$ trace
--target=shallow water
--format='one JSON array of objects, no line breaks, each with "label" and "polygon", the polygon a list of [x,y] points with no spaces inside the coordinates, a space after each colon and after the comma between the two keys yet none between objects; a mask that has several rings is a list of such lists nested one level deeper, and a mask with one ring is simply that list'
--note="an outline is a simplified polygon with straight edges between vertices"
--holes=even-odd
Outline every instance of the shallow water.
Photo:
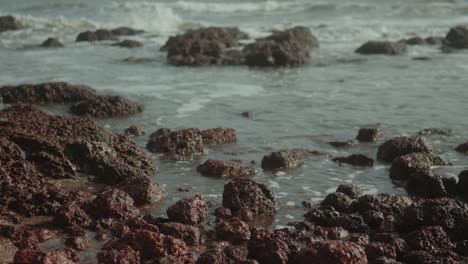
[{"label": "shallow water", "polygon": [[[330,152],[336,156],[362,153],[375,156],[377,144],[363,144],[353,149],[337,150],[325,143],[331,140],[353,139],[360,127],[380,125],[387,136],[412,135],[426,127],[449,128],[454,130],[453,136],[432,136],[428,139],[442,156],[461,167],[443,168],[444,172],[455,175],[468,164],[468,160],[451,149],[468,139],[465,125],[468,95],[465,90],[468,79],[468,51],[445,54],[436,47],[409,47],[408,55],[392,57],[356,55],[354,50],[369,39],[398,39],[417,36],[444,36],[451,26],[468,22],[468,1],[440,1],[416,0],[410,1],[356,0],[310,1],[306,0],[284,1],[136,1],[48,0],[0,0],[0,15],[11,14],[19,18],[24,28],[18,31],[5,32],[0,35],[0,85],[61,81],[89,85],[103,93],[121,94],[143,103],[146,111],[130,118],[99,120],[101,124],[117,132],[133,124],[140,124],[150,133],[161,127],[177,128],[198,127],[203,129],[214,127],[234,127],[238,131],[239,143],[211,148],[208,155],[192,161],[158,161],[159,172],[153,180],[164,185],[168,193],[168,199],[150,209],[156,216],[163,215],[166,207],[178,199],[200,193],[207,199],[220,202],[224,184],[229,180],[203,177],[194,170],[198,164],[208,158],[255,160],[258,172],[254,178],[270,186],[279,199],[281,208],[275,226],[303,218],[302,200],[316,204],[341,183],[357,183],[369,193],[388,192],[403,194],[402,190],[393,188],[388,178],[388,166],[380,164],[372,168],[341,167],[329,160],[321,157],[307,159],[303,167],[275,174],[263,172],[260,167],[261,157],[275,150],[293,148],[305,148]],[[159,48],[169,36],[191,27],[211,25],[237,26],[255,38],[267,35],[273,29],[281,29],[297,25],[308,26],[321,42],[321,47],[313,53],[313,64],[301,68],[260,70],[233,66],[194,68],[168,66]],[[132,37],[145,43],[145,48],[129,50],[111,46],[111,42],[91,43],[74,43],[79,31],[128,26],[146,30],[145,34]],[[67,48],[51,50],[33,47],[51,36],[59,37]],[[153,58],[152,62],[140,63],[121,62],[128,57]],[[256,112],[254,119],[246,119],[239,114],[244,111]],[[148,137],[140,137],[135,140],[144,148]],[[55,113],[64,113],[63,107],[46,108]],[[178,192],[177,187],[191,186],[190,192]],[[416,61],[413,57],[429,57],[428,61]],[[228,156],[224,152],[240,152],[240,156]]]}]

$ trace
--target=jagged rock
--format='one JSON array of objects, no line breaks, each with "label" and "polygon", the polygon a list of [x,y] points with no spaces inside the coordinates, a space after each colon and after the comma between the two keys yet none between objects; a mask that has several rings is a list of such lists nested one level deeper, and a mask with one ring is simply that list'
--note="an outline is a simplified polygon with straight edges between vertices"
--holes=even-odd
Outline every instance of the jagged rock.
[{"label": "jagged rock", "polygon": [[74,114],[80,116],[96,118],[103,118],[123,116],[127,116],[142,112],[144,107],[140,104],[129,100],[120,96],[99,96],[85,101],[79,102],[71,106],[70,111]]},{"label": "jagged rock", "polygon": [[405,53],[406,53],[406,43],[402,42],[379,41],[370,41],[364,44],[356,50],[356,53],[365,54],[374,54],[395,55],[401,55]]},{"label": "jagged rock", "polygon": [[375,161],[374,160],[374,159],[365,155],[361,154],[354,154],[347,157],[339,157],[333,158],[333,161],[340,163],[345,163],[350,164],[356,166],[374,166]]},{"label": "jagged rock", "polygon": [[245,177],[254,175],[256,171],[254,167],[250,165],[245,165],[238,161],[234,161],[214,160],[210,159],[201,164],[197,167],[197,171],[205,175],[217,177]]},{"label": "jagged rock", "polygon": [[206,203],[203,198],[199,195],[192,198],[187,198],[179,201],[167,209],[167,214],[169,218],[173,221],[185,224],[191,225],[195,225],[199,224],[203,221],[208,217],[208,207]]},{"label": "jagged rock", "polygon": [[379,148],[377,154],[377,158],[384,161],[391,162],[397,157],[412,153],[420,152],[430,154],[432,153],[432,148],[430,144],[422,137],[397,137],[383,143]]},{"label": "jagged rock", "polygon": [[384,138],[384,134],[382,130],[378,128],[361,128],[359,131],[357,136],[356,137],[357,140],[361,142],[376,142],[381,140]]},{"label": "jagged rock", "polygon": [[280,150],[280,151],[271,153],[271,154],[263,157],[262,162],[262,169],[267,170],[273,170],[286,169],[296,167],[303,164],[304,156],[301,152],[295,151]]},{"label": "jagged rock", "polygon": [[48,39],[44,41],[41,45],[41,47],[54,48],[60,48],[65,46],[56,38],[48,38]]}]

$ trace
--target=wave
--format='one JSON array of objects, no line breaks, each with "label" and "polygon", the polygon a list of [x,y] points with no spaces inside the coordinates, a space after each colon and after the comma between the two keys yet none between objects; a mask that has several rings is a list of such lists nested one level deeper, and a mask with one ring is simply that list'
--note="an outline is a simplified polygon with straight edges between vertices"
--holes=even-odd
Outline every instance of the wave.
[{"label": "wave", "polygon": [[173,7],[176,9],[187,12],[203,12],[226,13],[244,12],[267,11],[274,11],[279,10],[286,9],[291,5],[288,3],[282,3],[275,1],[271,1],[267,0],[262,2],[254,3],[209,3],[197,2],[179,1],[173,4]]}]

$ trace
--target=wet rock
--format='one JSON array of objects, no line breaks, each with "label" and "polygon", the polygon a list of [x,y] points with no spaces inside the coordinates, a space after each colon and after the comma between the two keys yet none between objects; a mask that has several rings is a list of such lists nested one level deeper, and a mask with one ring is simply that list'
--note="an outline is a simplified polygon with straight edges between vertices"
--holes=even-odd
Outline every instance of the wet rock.
[{"label": "wet rock", "polygon": [[86,236],[81,236],[71,237],[67,239],[66,239],[65,243],[67,246],[77,250],[82,251],[91,247],[91,242],[88,236],[84,235]]},{"label": "wet rock", "polygon": [[437,252],[437,254],[434,254],[434,253],[421,250],[414,250],[409,252],[401,259],[406,263],[449,263],[453,264],[457,263],[461,263],[465,262],[460,259],[453,251],[449,251]]},{"label": "wet rock", "polygon": [[271,154],[263,157],[261,165],[263,170],[276,170],[292,168],[296,167],[302,164],[304,160],[304,156],[301,152],[293,151],[282,150],[280,151],[271,153]]},{"label": "wet rock", "polygon": [[380,257],[378,258],[377,258],[368,262],[370,264],[402,264],[402,263],[397,261],[394,259],[384,257]]},{"label": "wet rock", "polygon": [[[414,173],[410,176],[405,188],[409,194],[421,197],[430,198],[437,198],[449,195],[449,188],[446,187],[446,183],[450,185],[450,182],[442,176],[436,174],[431,171],[425,170],[427,171],[418,171]],[[456,180],[452,184],[456,186]]]},{"label": "wet rock", "polygon": [[352,212],[353,210],[353,200],[345,194],[340,192],[336,192],[328,195],[325,198],[321,203],[322,208],[323,207],[332,207],[336,210],[340,212]]},{"label": "wet rock", "polygon": [[254,112],[246,111],[247,112],[243,112],[240,114],[244,117],[249,118],[254,118],[255,114]]},{"label": "wet rock", "polygon": [[187,198],[179,201],[167,209],[167,214],[169,218],[173,221],[185,224],[192,225],[196,225],[200,223],[205,220],[208,216],[208,207],[205,201],[200,195],[196,195],[195,197],[191,198]]},{"label": "wet rock", "polygon": [[235,213],[243,209],[247,209],[255,214],[271,214],[276,212],[278,208],[277,202],[271,190],[265,185],[249,179],[242,179],[238,178],[231,181],[224,186],[223,197],[223,206],[229,209]]},{"label": "wet rock", "polygon": [[430,170],[433,165],[447,165],[447,163],[439,157],[433,156],[432,154],[424,153],[411,153],[399,157],[393,160],[389,173],[390,179],[395,180],[399,180],[404,181],[409,179],[412,174],[419,171],[423,171]]},{"label": "wet rock", "polygon": [[294,263],[300,264],[305,263],[330,264],[328,263],[358,264],[367,263],[366,255],[363,247],[351,242],[339,241],[324,241],[311,244],[306,248],[300,251],[295,259]]},{"label": "wet rock", "polygon": [[274,31],[272,35],[265,38],[265,39],[274,41],[277,43],[287,43],[295,41],[301,44],[301,45],[310,49],[319,47],[319,42],[317,38],[313,35],[309,28],[301,26],[297,26],[283,31]]},{"label": "wet rock", "polygon": [[55,232],[48,229],[41,229],[36,231],[35,235],[38,239],[40,243],[42,243],[54,238],[56,236]]},{"label": "wet rock", "polygon": [[468,26],[462,25],[451,28],[450,30],[447,34],[445,38],[445,40],[450,47],[458,49],[463,49],[468,48]]},{"label": "wet rock", "polygon": [[364,192],[359,186],[350,184],[342,184],[340,185],[339,185],[336,191],[337,192],[343,193],[345,194],[352,199],[356,199],[363,195],[364,193]]},{"label": "wet rock", "polygon": [[251,233],[249,229],[249,225],[237,217],[235,217],[227,220],[223,220],[217,225],[215,229],[218,240],[223,240],[235,244],[241,243],[250,239]]},{"label": "wet rock", "polygon": [[365,54],[374,54],[395,55],[401,55],[405,53],[406,53],[406,43],[402,42],[379,41],[370,41],[364,44],[355,51],[356,53]]},{"label": "wet rock", "polygon": [[136,137],[141,136],[146,134],[144,128],[140,126],[134,125],[133,125],[124,130],[124,135],[128,137],[131,136],[132,136]]},{"label": "wet rock", "polygon": [[203,254],[202,253],[196,262],[196,264],[226,264],[230,263],[228,257],[222,251],[213,249],[208,249],[210,250],[206,250]]},{"label": "wet rock", "polygon": [[460,172],[458,176],[459,181],[458,179],[457,189],[460,194],[466,197],[467,195],[468,197],[468,170],[463,170],[465,171]]},{"label": "wet rock", "polygon": [[368,260],[374,260],[379,258],[380,257],[385,257],[391,259],[395,259],[397,258],[397,254],[395,246],[389,244],[378,242],[373,242],[375,243],[368,244],[365,248],[366,255]]},{"label": "wet rock", "polygon": [[107,188],[96,196],[96,197],[92,204],[92,208],[91,213],[97,218],[109,218],[124,219],[135,216],[139,214],[139,210],[134,206],[134,200],[126,193],[120,190],[113,188]]},{"label": "wet rock", "polygon": [[17,252],[15,256],[14,263],[21,264],[31,263],[46,264],[72,264],[79,263],[79,259],[77,255],[73,252],[69,250],[65,250],[61,249],[61,250],[48,251],[48,252],[43,251],[25,250],[21,250]]},{"label": "wet rock", "polygon": [[460,242],[456,243],[456,247],[455,252],[456,250],[457,254],[464,256],[468,256],[468,240],[464,240],[462,241],[458,241]]},{"label": "wet rock", "polygon": [[112,28],[111,33],[116,36],[121,36],[136,35],[144,33],[144,31],[143,30],[139,30],[128,27],[119,27],[114,29],[113,30]]},{"label": "wet rock", "polygon": [[206,152],[203,143],[203,138],[200,130],[196,128],[184,129],[176,131],[172,131],[166,128],[162,128],[151,134],[148,142],[146,148],[152,152],[161,153],[168,155],[185,155],[202,154]]},{"label": "wet rock", "polygon": [[230,209],[222,207],[218,207],[217,209],[216,207],[214,214],[217,218],[222,219],[228,219],[232,217],[232,213]]},{"label": "wet rock", "polygon": [[106,29],[99,29],[95,31],[88,31],[82,32],[77,36],[76,41],[79,42],[88,41],[86,42],[101,41],[112,40],[116,40],[116,36],[110,31]]},{"label": "wet rock", "polygon": [[71,106],[70,111],[74,114],[80,116],[96,118],[103,118],[123,116],[127,116],[142,112],[144,107],[141,104],[131,101],[120,96],[100,96],[89,100],[79,102]]},{"label": "wet rock", "polygon": [[361,215],[353,213],[351,214],[346,213],[342,213],[332,209],[313,209],[304,215],[306,220],[316,224],[320,226],[329,227],[341,227],[351,232],[369,232],[369,227],[366,223]]},{"label": "wet rock", "polygon": [[124,246],[118,249],[106,249],[100,252],[97,256],[99,263],[114,264],[124,264],[122,263],[134,264],[141,263],[139,251],[134,251],[131,247],[127,246]]},{"label": "wet rock", "polygon": [[56,38],[48,38],[48,39],[44,41],[41,45],[41,47],[52,48],[60,48],[65,46]]},{"label": "wet rock", "polygon": [[67,205],[63,206],[62,208],[57,211],[54,217],[54,221],[58,226],[65,227],[76,227],[87,226],[91,224],[91,219],[84,210],[79,207],[76,203],[72,202]]},{"label": "wet rock", "polygon": [[339,163],[345,163],[350,164],[354,166],[374,166],[375,161],[374,160],[374,159],[368,156],[361,154],[354,154],[347,157],[339,157],[333,158],[333,161]]},{"label": "wet rock", "polygon": [[357,146],[360,143],[356,140],[349,140],[347,141],[335,141],[329,142],[330,145],[337,148],[348,148]]},{"label": "wet rock", "polygon": [[197,167],[197,171],[204,175],[218,177],[245,177],[254,175],[256,171],[254,167],[250,165],[243,165],[241,162],[235,161],[214,160],[210,159],[201,164]]},{"label": "wet rock", "polygon": [[405,238],[409,246],[414,250],[422,250],[431,252],[436,253],[437,250],[452,250],[454,247],[454,245],[442,227],[438,226],[428,226],[412,232],[408,234]]},{"label": "wet rock", "polygon": [[381,212],[385,214],[398,215],[402,215],[408,206],[412,205],[412,200],[408,197],[395,195],[391,194],[386,194],[382,194],[370,195],[366,195],[362,196],[357,200],[356,207],[358,211],[362,213],[368,211],[376,211]]},{"label": "wet rock", "polygon": [[111,45],[113,46],[117,46],[125,48],[134,48],[143,47],[144,45],[142,42],[134,40],[130,40],[128,39]]},{"label": "wet rock", "polygon": [[443,37],[430,36],[432,37],[428,37],[424,40],[430,45],[440,45],[444,44],[445,41]]},{"label": "wet rock", "polygon": [[180,239],[186,242],[187,244],[192,245],[196,245],[201,242],[201,234],[200,230],[196,227],[179,223],[172,222],[170,223],[165,223],[158,225],[159,229],[160,232],[165,235],[172,236],[172,237]]},{"label": "wet rock", "polygon": [[398,233],[377,233],[372,236],[372,240],[376,243],[380,243],[385,245],[389,245],[393,248],[395,249],[395,253],[397,254],[397,258],[400,258],[410,250],[410,248],[407,243],[404,239],[400,237]]},{"label": "wet rock", "polygon": [[397,137],[383,143],[379,148],[377,154],[377,158],[384,161],[391,162],[396,158],[407,154],[420,152],[425,153],[432,154],[432,148],[428,142],[422,137]]},{"label": "wet rock", "polygon": [[2,32],[10,30],[15,30],[19,29],[19,27],[17,23],[15,18],[11,16],[0,16],[0,32]]},{"label": "wet rock", "polygon": [[210,145],[215,145],[222,144],[233,143],[237,142],[237,133],[235,129],[231,128],[211,128],[213,129],[209,129],[201,131],[202,138],[204,143]]},{"label": "wet rock", "polygon": [[135,205],[141,205],[145,204],[154,203],[162,200],[166,196],[166,192],[157,184],[153,182],[148,178],[137,178],[135,179],[130,179],[123,182],[115,186],[117,188],[127,193],[134,201]]},{"label": "wet rock", "polygon": [[284,264],[288,263],[288,260],[293,258],[297,253],[298,249],[289,235],[284,232],[279,230],[272,232],[262,229],[254,230],[254,231],[248,244],[248,258],[254,259],[258,261],[259,263]]},{"label": "wet rock", "polygon": [[24,84],[16,86],[4,86],[0,88],[0,96],[2,97],[3,103],[13,104],[14,103],[33,103],[37,104],[60,103],[71,103],[90,99],[96,97],[96,94],[94,90],[87,86],[73,85],[63,82],[50,82],[52,83],[30,84]]},{"label": "wet rock", "polygon": [[426,40],[420,37],[415,37],[411,38],[403,41],[408,45],[425,45],[427,44]]},{"label": "wet rock", "polygon": [[465,143],[458,145],[455,149],[456,151],[464,154],[468,154],[468,142],[465,142]]},{"label": "wet rock", "polygon": [[427,128],[427,129],[420,130],[418,134],[421,135],[451,135],[453,131],[451,130],[453,129],[443,129],[431,128]]},{"label": "wet rock", "polygon": [[356,137],[357,140],[361,142],[376,142],[381,140],[384,138],[384,134],[382,130],[378,128],[361,128],[359,131],[357,136]]}]

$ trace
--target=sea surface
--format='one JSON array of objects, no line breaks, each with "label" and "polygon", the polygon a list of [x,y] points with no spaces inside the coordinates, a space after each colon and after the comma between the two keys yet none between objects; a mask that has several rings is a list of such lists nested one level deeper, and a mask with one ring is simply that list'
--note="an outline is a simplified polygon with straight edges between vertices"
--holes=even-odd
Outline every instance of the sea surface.
[{"label": "sea surface", "polygon": [[[0,85],[60,81],[91,86],[104,94],[119,94],[145,104],[145,112],[128,118],[97,120],[100,124],[120,134],[131,124],[143,125],[148,135],[134,139],[144,148],[149,134],[159,128],[190,128],[234,127],[238,132],[239,143],[210,148],[209,154],[187,162],[162,160],[156,155],[159,171],[153,180],[165,187],[168,194],[166,200],[149,208],[155,216],[164,216],[166,208],[181,198],[201,194],[208,200],[221,203],[224,184],[230,180],[202,176],[196,172],[196,166],[208,158],[253,160],[258,171],[254,179],[271,187],[280,202],[280,210],[272,226],[279,227],[291,221],[303,220],[303,200],[316,205],[340,184],[351,183],[359,185],[368,193],[386,192],[404,194],[404,190],[394,188],[388,177],[388,165],[380,163],[370,168],[340,166],[323,157],[307,158],[303,167],[273,174],[261,170],[260,163],[263,156],[277,150],[297,148],[326,151],[338,156],[362,153],[375,157],[378,144],[364,144],[348,149],[335,149],[327,141],[354,139],[360,127],[380,127],[388,138],[400,135],[415,135],[419,130],[432,127],[453,129],[453,135],[427,137],[438,154],[455,163],[455,167],[440,169],[444,173],[455,177],[460,170],[468,168],[467,157],[453,152],[455,146],[468,140],[467,120],[468,100],[468,50],[445,54],[436,46],[412,46],[404,56],[364,56],[353,53],[355,49],[368,40],[396,40],[418,36],[445,36],[450,27],[468,22],[468,1],[402,0],[341,0],[319,1],[305,0],[271,1],[212,1],[34,0],[0,0],[0,15],[11,14],[20,20],[22,30],[0,33]],[[199,26],[237,26],[254,38],[265,36],[275,29],[283,29],[298,25],[309,27],[320,42],[320,48],[312,52],[313,62],[305,67],[282,69],[252,69],[242,66],[176,67],[166,64],[165,54],[158,50],[170,36]],[[110,46],[113,42],[86,43],[74,41],[80,31],[127,26],[145,30],[145,34],[129,37],[143,42],[145,47],[137,49],[126,49]],[[44,49],[36,46],[49,37],[58,37],[67,47],[60,49]],[[53,113],[67,114],[65,107],[49,106],[44,109]],[[153,59],[143,63],[123,62],[128,57]],[[245,111],[255,112],[255,117],[249,120],[239,114]],[[179,187],[191,188],[189,192],[178,192]],[[228,155],[224,152],[238,152],[238,156]],[[427,57],[427,60],[413,60],[418,57]]]}]

